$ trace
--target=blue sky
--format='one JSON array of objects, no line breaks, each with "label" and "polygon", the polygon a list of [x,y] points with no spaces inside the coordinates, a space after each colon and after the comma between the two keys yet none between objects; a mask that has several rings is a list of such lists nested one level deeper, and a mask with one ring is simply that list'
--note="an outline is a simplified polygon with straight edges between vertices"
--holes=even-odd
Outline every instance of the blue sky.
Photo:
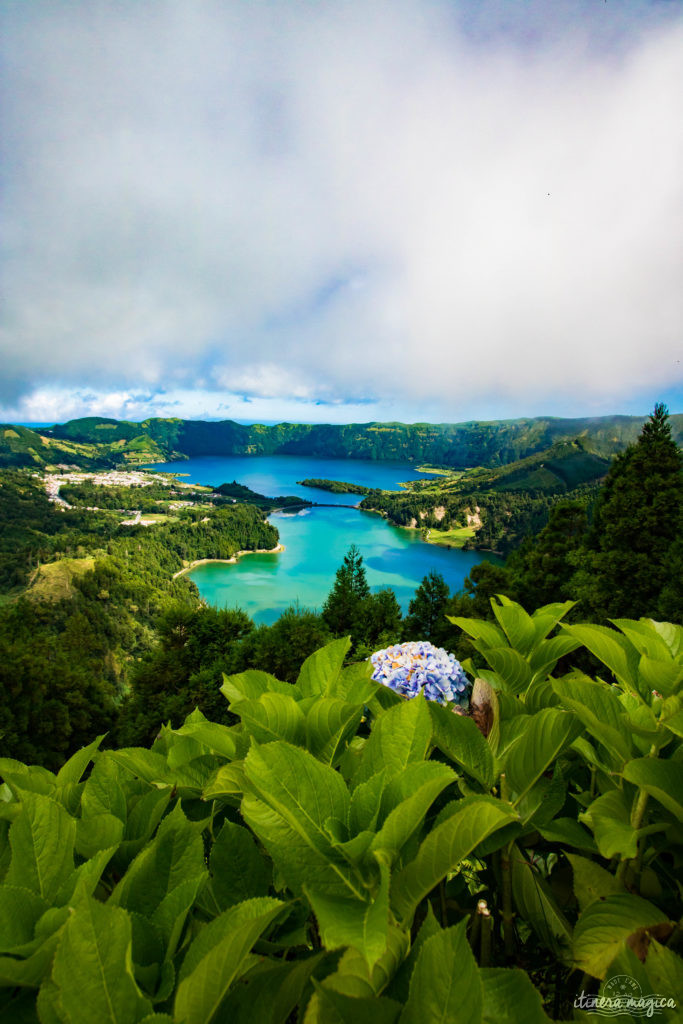
[{"label": "blue sky", "polygon": [[0,419],[43,422],[90,414],[138,419],[153,415],[276,421],[461,420],[533,415],[645,414],[658,399],[683,412],[682,329],[683,144],[679,101],[683,91],[683,4],[678,0],[342,0],[257,3],[71,0],[67,3],[8,0],[1,8],[2,190]]}]

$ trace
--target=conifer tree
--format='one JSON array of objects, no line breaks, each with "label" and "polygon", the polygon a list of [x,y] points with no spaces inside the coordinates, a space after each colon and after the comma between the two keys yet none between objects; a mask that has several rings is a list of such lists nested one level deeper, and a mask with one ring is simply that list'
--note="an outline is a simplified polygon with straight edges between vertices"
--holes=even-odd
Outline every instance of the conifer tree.
[{"label": "conifer tree", "polygon": [[323,618],[330,629],[336,636],[357,633],[363,602],[370,594],[363,558],[358,547],[354,544],[349,549],[336,573],[335,583],[323,607]]},{"label": "conifer tree", "polygon": [[585,616],[638,618],[642,616],[680,620],[683,613],[680,580],[681,538],[683,531],[683,464],[680,450],[672,438],[667,408],[657,403],[637,442],[615,458],[596,505],[593,522],[573,585]]}]

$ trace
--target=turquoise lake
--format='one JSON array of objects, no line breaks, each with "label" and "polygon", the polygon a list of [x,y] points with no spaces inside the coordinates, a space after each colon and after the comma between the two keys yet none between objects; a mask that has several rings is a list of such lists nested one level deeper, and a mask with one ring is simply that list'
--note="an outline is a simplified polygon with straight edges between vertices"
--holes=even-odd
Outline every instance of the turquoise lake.
[{"label": "turquoise lake", "polygon": [[372,487],[399,490],[399,483],[426,476],[407,463],[379,463],[366,460],[327,459],[293,456],[206,456],[148,467],[182,474],[185,481],[215,486],[235,480],[267,496],[294,494],[337,507],[311,508],[295,514],[274,514],[269,519],[277,528],[286,551],[276,554],[249,554],[233,565],[216,563],[196,567],[190,574],[205,601],[220,607],[241,607],[258,623],[272,623],[294,602],[305,608],[320,609],[333,584],[335,573],[350,545],[355,543],[362,553],[369,583],[374,591],[391,586],[404,612],[423,577],[432,569],[441,573],[453,592],[459,589],[471,568],[484,559],[501,563],[496,557],[477,552],[440,548],[421,541],[418,532],[392,526],[378,515],[343,506],[361,500],[358,495],[338,494],[299,486],[295,481],[312,477],[350,481]]}]

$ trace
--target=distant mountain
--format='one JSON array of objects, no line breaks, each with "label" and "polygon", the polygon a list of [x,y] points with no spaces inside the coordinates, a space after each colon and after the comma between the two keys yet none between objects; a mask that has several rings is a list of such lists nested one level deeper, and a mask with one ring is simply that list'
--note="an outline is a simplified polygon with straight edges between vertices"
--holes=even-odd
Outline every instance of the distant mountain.
[{"label": "distant mountain", "polygon": [[[613,416],[575,419],[544,417],[497,421],[436,424],[373,423],[336,425],[283,423],[271,426],[239,424],[233,421],[204,421],[154,418],[138,423],[95,417],[81,418],[40,430],[10,425],[0,426],[0,466],[43,466],[48,464],[117,465],[171,460],[203,455],[292,454],[310,456],[371,459],[381,461],[398,460],[459,468],[502,467],[544,452],[558,443],[582,441],[582,458],[608,459],[637,439],[645,417]],[[670,416],[672,433],[678,444],[683,443],[683,413]]]}]

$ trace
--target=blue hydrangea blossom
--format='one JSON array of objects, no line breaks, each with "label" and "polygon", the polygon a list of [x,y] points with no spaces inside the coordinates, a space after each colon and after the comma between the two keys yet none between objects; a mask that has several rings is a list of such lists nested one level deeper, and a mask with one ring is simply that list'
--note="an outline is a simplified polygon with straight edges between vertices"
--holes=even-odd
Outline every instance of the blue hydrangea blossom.
[{"label": "blue hydrangea blossom", "polygon": [[428,700],[436,701],[442,704],[462,704],[466,702],[469,683],[460,663],[452,655],[424,640],[394,645],[373,654],[370,659],[374,668],[372,679],[382,683],[403,696],[411,698],[422,692]]}]

